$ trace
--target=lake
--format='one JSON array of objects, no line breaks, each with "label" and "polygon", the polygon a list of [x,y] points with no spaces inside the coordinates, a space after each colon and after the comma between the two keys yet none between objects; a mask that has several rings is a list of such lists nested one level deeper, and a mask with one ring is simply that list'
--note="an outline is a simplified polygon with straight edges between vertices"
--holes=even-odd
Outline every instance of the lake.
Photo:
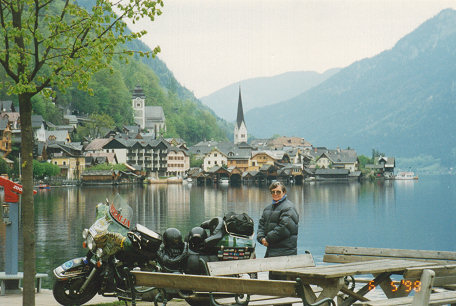
[{"label": "lake", "polygon": [[[316,183],[288,186],[288,198],[295,203],[300,216],[298,243],[298,254],[308,250],[313,254],[317,263],[321,263],[326,245],[336,245],[456,251],[455,219],[456,213],[456,176],[423,176],[417,181],[381,181],[357,183]],[[215,216],[223,216],[227,211],[246,212],[257,222],[266,204],[270,203],[271,199],[267,186],[242,185],[238,186],[197,186],[193,184],[175,185],[115,186],[52,188],[48,190],[39,190],[35,197],[37,272],[52,274],[53,269],[70,258],[84,256],[86,252],[82,248],[81,230],[88,227],[95,221],[95,206],[119,192],[133,208],[138,222],[161,234],[167,227],[177,227],[185,235],[191,228]],[[0,222],[0,271],[4,271],[5,242],[5,225]],[[257,257],[264,257],[265,248],[257,244]],[[51,277],[42,286],[51,287]],[[23,251],[21,241],[19,248],[20,258]]]}]

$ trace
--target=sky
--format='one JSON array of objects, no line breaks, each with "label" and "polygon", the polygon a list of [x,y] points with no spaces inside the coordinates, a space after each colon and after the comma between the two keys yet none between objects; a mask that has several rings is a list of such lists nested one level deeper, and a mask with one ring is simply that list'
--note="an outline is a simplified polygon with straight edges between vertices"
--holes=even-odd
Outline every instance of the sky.
[{"label": "sky", "polygon": [[291,71],[315,71],[320,73],[332,68],[341,68],[367,57],[372,57],[387,49],[391,49],[398,40],[415,29],[422,23],[446,8],[456,9],[456,0],[259,0],[164,0],[163,14],[153,21],[141,21],[129,26],[136,31],[144,28],[148,33],[142,39],[151,49],[158,45],[162,48],[159,56],[173,73],[179,83],[194,93],[197,98],[206,96],[226,86],[249,78],[271,76]]}]

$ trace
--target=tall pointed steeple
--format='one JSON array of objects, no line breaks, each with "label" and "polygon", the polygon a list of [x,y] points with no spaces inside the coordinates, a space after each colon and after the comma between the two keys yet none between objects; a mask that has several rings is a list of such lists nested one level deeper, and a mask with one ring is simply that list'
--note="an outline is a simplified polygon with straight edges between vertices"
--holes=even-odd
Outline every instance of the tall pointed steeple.
[{"label": "tall pointed steeple", "polygon": [[237,117],[237,121],[236,121],[238,128],[239,128],[242,122],[244,122],[243,106],[242,105],[241,89],[239,85],[239,93],[238,104]]},{"label": "tall pointed steeple", "polygon": [[243,108],[242,104],[241,89],[239,85],[239,96],[238,101],[237,118],[234,130],[234,144],[237,144],[243,142],[247,142],[247,130],[246,125],[244,119]]}]

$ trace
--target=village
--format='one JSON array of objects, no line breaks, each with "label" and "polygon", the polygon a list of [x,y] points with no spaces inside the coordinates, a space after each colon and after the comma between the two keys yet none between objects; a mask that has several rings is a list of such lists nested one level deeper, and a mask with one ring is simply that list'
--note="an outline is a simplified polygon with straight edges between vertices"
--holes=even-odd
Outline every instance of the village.
[{"label": "village", "polygon": [[[193,181],[199,184],[239,183],[243,182],[266,183],[276,180],[299,184],[306,182],[326,180],[359,181],[367,174],[376,178],[393,178],[395,163],[394,157],[377,156],[371,164],[361,165],[356,150],[350,149],[316,147],[302,138],[284,136],[267,139],[254,139],[248,142],[240,88],[237,109],[237,118],[234,130],[234,142],[221,142],[212,140],[202,141],[192,146],[188,146],[185,140],[178,138],[162,138],[160,133],[166,130],[166,118],[161,106],[145,106],[146,97],[141,87],[137,86],[133,91],[131,104],[134,112],[135,125],[112,129],[101,138],[89,139],[84,142],[72,142],[71,135],[86,119],[70,114],[64,115],[66,125],[57,125],[44,121],[41,115],[32,115],[32,122],[35,140],[34,157],[37,161],[48,162],[60,168],[60,173],[55,177],[45,179],[53,185],[78,184],[161,183],[179,183]],[[11,152],[14,142],[20,142],[20,118],[11,101],[0,101],[1,106],[0,123],[0,150],[3,158],[11,168],[14,162],[7,157]],[[90,169],[100,164],[109,165],[125,165],[123,170],[108,169],[102,170]]]}]

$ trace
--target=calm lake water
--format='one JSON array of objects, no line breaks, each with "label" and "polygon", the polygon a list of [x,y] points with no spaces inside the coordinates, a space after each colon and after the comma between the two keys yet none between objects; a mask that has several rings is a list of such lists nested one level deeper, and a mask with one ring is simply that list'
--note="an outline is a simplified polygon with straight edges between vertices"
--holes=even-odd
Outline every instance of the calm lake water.
[{"label": "calm lake water", "polygon": [[[308,250],[313,254],[317,263],[322,262],[325,245],[337,245],[456,251],[456,176],[425,176],[416,181],[384,181],[360,183],[315,183],[288,187],[288,198],[295,203],[300,216],[298,254]],[[220,216],[229,211],[246,212],[257,222],[265,205],[272,200],[266,186],[207,187],[186,184],[182,185],[163,185],[104,187],[83,187],[55,188],[48,190],[39,190],[35,198],[37,271],[51,275],[54,268],[70,258],[86,255],[82,245],[81,231],[94,223],[96,204],[119,193],[126,199],[133,208],[138,222],[161,234],[167,227],[177,227],[185,235],[191,228],[214,216]],[[5,243],[5,226],[0,220],[0,271],[4,271]],[[263,257],[265,250],[263,246],[257,244],[257,257]],[[43,287],[51,287],[51,279],[47,279]],[[21,258],[23,250],[20,242],[19,250]]]}]

